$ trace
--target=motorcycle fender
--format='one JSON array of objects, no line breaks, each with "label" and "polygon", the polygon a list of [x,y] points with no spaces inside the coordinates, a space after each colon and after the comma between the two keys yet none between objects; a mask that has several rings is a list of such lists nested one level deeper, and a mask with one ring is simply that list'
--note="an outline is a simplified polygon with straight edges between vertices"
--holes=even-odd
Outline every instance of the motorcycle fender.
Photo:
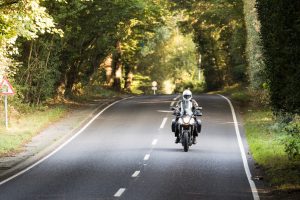
[{"label": "motorcycle fender", "polygon": [[172,123],[171,126],[172,132],[175,132],[176,128],[176,123],[175,119],[172,119]]}]

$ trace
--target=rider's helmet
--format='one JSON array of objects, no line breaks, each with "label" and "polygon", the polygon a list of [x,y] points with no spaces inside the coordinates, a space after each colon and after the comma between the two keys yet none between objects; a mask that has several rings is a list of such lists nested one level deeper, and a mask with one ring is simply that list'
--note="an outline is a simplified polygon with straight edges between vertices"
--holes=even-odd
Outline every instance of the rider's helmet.
[{"label": "rider's helmet", "polygon": [[184,90],[183,94],[182,97],[183,95],[183,100],[186,101],[188,101],[192,99],[192,93],[189,89],[185,89],[187,90]]}]

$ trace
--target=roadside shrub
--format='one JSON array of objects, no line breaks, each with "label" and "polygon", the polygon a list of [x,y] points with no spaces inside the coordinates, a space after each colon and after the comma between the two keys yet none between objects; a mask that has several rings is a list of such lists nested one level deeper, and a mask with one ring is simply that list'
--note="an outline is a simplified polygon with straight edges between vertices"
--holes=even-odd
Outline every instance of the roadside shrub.
[{"label": "roadside shrub", "polygon": [[268,90],[267,89],[259,90],[253,89],[252,86],[249,90],[249,94],[251,97],[251,102],[252,106],[258,107],[261,108],[265,108],[269,107],[270,103],[270,99]]},{"label": "roadside shrub", "polygon": [[285,151],[288,155],[289,159],[294,159],[300,155],[300,125],[296,123],[291,123],[285,127],[284,130],[285,135],[283,139],[283,142],[285,146]]},{"label": "roadside shrub", "polygon": [[180,93],[184,91],[185,89],[189,89],[194,93],[199,93],[203,92],[203,91],[205,87],[204,83],[200,82],[200,83],[197,81],[186,81],[188,82],[184,82],[177,84],[176,83],[176,87],[174,91],[176,93]]}]

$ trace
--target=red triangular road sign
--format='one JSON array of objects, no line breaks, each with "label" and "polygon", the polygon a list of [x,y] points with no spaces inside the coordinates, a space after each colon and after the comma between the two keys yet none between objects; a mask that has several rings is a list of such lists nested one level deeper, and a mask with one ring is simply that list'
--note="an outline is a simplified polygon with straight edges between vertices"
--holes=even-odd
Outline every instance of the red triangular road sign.
[{"label": "red triangular road sign", "polygon": [[0,84],[0,90],[1,88],[0,93],[3,95],[13,95],[15,94],[11,85],[8,80],[4,77],[2,80],[2,82]]}]

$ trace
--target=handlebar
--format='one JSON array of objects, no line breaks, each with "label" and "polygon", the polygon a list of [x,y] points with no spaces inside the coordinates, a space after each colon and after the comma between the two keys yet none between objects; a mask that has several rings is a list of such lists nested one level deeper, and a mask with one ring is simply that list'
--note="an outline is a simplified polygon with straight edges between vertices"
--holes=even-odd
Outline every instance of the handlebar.
[{"label": "handlebar", "polygon": [[[202,116],[202,111],[201,113],[202,107],[196,107],[194,112],[193,113],[194,116]],[[170,108],[173,112],[174,110],[173,115],[179,116],[180,115],[180,111],[179,110],[177,107],[170,107]]]}]

